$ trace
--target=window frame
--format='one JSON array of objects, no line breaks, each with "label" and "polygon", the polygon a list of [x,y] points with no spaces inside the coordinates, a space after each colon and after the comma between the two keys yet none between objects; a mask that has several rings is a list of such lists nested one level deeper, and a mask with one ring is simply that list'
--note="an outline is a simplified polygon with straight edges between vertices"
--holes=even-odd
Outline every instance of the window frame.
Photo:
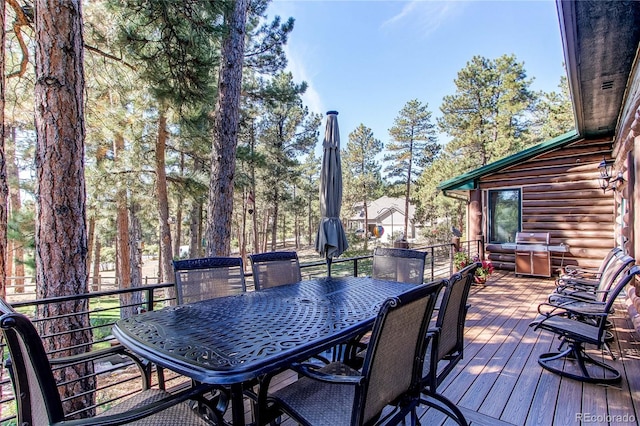
[{"label": "window frame", "polygon": [[488,243],[494,244],[509,243],[515,242],[515,234],[513,235],[514,241],[498,241],[494,235],[494,207],[492,202],[493,198],[492,195],[496,193],[507,192],[517,192],[518,196],[518,213],[517,228],[515,232],[522,232],[522,214],[523,216],[522,207],[522,187],[510,187],[508,188],[503,188],[487,190],[487,211],[488,215],[487,228],[487,237]]}]

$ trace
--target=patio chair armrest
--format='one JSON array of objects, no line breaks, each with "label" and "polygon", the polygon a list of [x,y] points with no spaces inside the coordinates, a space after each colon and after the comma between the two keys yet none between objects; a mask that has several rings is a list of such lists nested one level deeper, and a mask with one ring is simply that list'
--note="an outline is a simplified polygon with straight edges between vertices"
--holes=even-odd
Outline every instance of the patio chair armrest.
[{"label": "patio chair armrest", "polygon": [[118,355],[125,356],[132,359],[137,362],[142,362],[136,356],[126,350],[126,348],[120,344],[106,348],[91,351],[69,356],[53,358],[49,360],[51,365],[58,365],[73,364],[105,358],[114,355]]},{"label": "patio chair armrest", "polygon": [[[310,378],[324,382],[343,384],[359,385],[363,382],[364,378],[358,371],[353,369],[342,363],[335,362],[323,367],[308,363],[300,364],[296,363],[291,366],[292,369],[300,374]],[[347,374],[334,374],[338,371],[346,373]]]},{"label": "patio chair armrest", "polygon": [[143,381],[143,389],[148,389],[151,385],[151,371],[149,361],[139,358],[119,343],[111,347],[91,351],[74,355],[49,359],[50,365],[55,368],[60,368],[60,366],[71,365],[103,359],[110,357],[117,356],[127,358],[133,362],[137,367]]},{"label": "patio chair armrest", "polygon": [[156,402],[145,405],[122,413],[74,420],[66,420],[54,423],[50,426],[112,426],[126,424],[145,418],[165,410],[178,404],[197,397],[211,389],[213,385],[205,384],[201,384],[189,388],[181,392],[174,394],[168,394],[168,396]]},{"label": "patio chair armrest", "polygon": [[[592,302],[576,301],[582,303],[583,306],[573,306],[576,302],[568,302],[560,304],[546,303],[541,303],[538,307],[538,313],[548,318],[553,316],[564,315],[578,315],[594,317],[603,317],[609,314],[600,309],[604,308],[605,304],[601,302]],[[586,304],[593,308],[585,308],[584,304]],[[550,309],[543,311],[543,307],[547,307]]]},{"label": "patio chair armrest", "polygon": [[[547,302],[544,302],[539,304],[537,309],[539,314],[546,317],[550,317],[552,316],[565,314],[568,312],[560,305]],[[545,307],[548,310],[544,310]]]}]

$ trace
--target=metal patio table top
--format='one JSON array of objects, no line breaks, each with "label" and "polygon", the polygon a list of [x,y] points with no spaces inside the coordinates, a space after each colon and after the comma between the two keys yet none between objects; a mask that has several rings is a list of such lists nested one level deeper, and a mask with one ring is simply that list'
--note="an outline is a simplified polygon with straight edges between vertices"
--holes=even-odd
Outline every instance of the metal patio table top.
[{"label": "metal patio table top", "polygon": [[[370,329],[383,301],[410,289],[415,285],[361,277],[333,277],[313,279],[233,296],[218,298],[144,313],[116,322],[112,332],[122,344],[135,353],[155,363],[201,382],[231,386],[235,405],[241,402],[242,383],[282,370],[294,362],[306,359]],[[234,424],[242,424],[241,412],[234,410]]]}]

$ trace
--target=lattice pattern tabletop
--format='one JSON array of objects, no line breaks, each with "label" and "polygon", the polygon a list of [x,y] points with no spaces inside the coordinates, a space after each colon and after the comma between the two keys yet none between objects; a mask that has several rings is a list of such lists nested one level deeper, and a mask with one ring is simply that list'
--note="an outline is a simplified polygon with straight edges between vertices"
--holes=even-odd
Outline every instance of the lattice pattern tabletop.
[{"label": "lattice pattern tabletop", "polygon": [[134,352],[158,364],[200,381],[215,384],[231,384],[244,382],[278,370],[330,347],[335,344],[357,335],[370,328],[382,302],[386,299],[410,289],[413,285],[359,277],[323,278],[215,299],[143,313],[117,322],[112,331],[119,341]]}]

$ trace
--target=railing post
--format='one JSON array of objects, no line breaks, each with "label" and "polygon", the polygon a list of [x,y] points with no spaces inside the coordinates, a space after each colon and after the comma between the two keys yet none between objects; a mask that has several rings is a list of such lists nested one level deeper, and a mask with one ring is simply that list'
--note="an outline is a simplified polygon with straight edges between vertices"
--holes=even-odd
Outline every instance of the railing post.
[{"label": "railing post", "polygon": [[354,277],[357,277],[358,275],[358,259],[356,258],[354,258]]},{"label": "railing post", "polygon": [[435,266],[435,249],[432,245],[430,248],[430,258],[431,276],[431,280],[432,282],[435,278],[435,270],[434,272]]},{"label": "railing post", "polygon": [[153,289],[146,289],[146,295],[147,307],[147,311],[152,311],[154,308],[154,293]]}]

